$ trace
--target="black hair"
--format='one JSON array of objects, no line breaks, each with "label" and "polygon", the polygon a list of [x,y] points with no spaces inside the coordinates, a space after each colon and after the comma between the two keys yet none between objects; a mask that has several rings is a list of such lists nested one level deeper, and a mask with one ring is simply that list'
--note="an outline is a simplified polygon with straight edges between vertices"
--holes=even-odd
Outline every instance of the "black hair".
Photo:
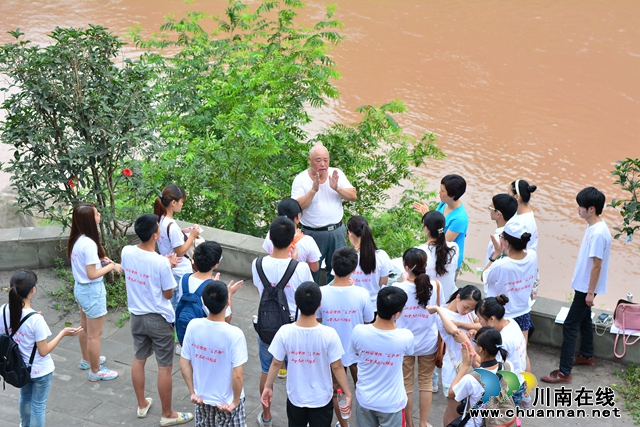
[{"label": "black hair", "polygon": [[139,239],[143,242],[147,242],[151,239],[152,235],[158,231],[159,225],[158,226],[159,217],[154,214],[143,214],[137,218],[134,224],[134,228],[135,232]]},{"label": "black hair", "polygon": [[352,216],[347,223],[347,229],[361,239],[360,242],[360,256],[359,265],[364,274],[372,274],[376,269],[376,253],[377,249],[371,230],[367,221],[363,216]]},{"label": "black hair", "polygon": [[354,248],[345,246],[336,250],[333,254],[331,264],[336,277],[347,277],[355,270],[358,264],[358,254]]},{"label": "black hair", "polygon": [[73,249],[73,247],[80,236],[84,234],[85,236],[90,238],[97,246],[99,259],[106,257],[106,253],[101,243],[98,228],[95,217],[95,212],[98,208],[95,204],[87,202],[81,202],[75,206],[72,212],[72,221],[67,249],[67,255],[70,260]]},{"label": "black hair", "polygon": [[532,193],[536,191],[537,186],[533,185],[530,185],[527,181],[523,180],[519,180],[511,182],[511,187],[513,194],[519,195],[521,200],[525,204],[529,202]]},{"label": "black hair", "polygon": [[527,248],[527,244],[531,239],[531,234],[527,232],[522,234],[521,239],[510,235],[503,231],[503,236],[505,240],[509,243],[512,248],[518,251],[521,251]]},{"label": "black hair", "polygon": [[576,201],[579,206],[587,209],[593,206],[595,209],[596,215],[601,215],[605,204],[606,198],[604,194],[600,191],[594,187],[587,187],[582,190],[578,193],[576,197]]},{"label": "black hair", "polygon": [[216,315],[220,313],[225,309],[228,302],[229,296],[227,285],[223,282],[219,280],[215,280],[206,284],[202,293],[202,301],[212,315]]},{"label": "black hair", "polygon": [[509,298],[506,295],[502,294],[496,297],[488,297],[478,302],[475,308],[475,312],[477,316],[487,319],[494,317],[498,320],[503,320],[505,313],[505,305],[509,302]]},{"label": "black hair", "polygon": [[319,307],[322,299],[322,295],[319,285],[312,281],[306,281],[299,285],[295,292],[295,302],[301,314],[307,316],[314,315]]},{"label": "black hair", "polygon": [[467,184],[465,180],[462,176],[455,174],[449,174],[442,178],[440,183],[444,186],[447,192],[448,196],[453,198],[456,201],[465,193]]},{"label": "black hair", "polygon": [[517,212],[518,203],[516,199],[512,196],[506,193],[501,193],[493,196],[492,201],[495,209],[501,213],[505,221],[509,221]]},{"label": "black hair", "polygon": [[277,217],[272,223],[270,227],[269,236],[275,248],[280,249],[286,249],[293,241],[295,234],[295,225],[291,219],[284,217]]},{"label": "black hair", "polygon": [[435,245],[435,253],[436,261],[435,265],[436,275],[440,277],[448,273],[446,266],[451,264],[453,258],[456,253],[455,247],[450,247],[446,241],[444,229],[446,221],[444,216],[442,213],[435,211],[428,211],[423,215],[422,222],[423,226],[427,229],[430,236],[436,238]]},{"label": "black hair", "polygon": [[278,216],[283,216],[288,218],[293,221],[302,211],[302,209],[299,203],[296,199],[288,198],[283,200],[278,204],[277,209]]},{"label": "black hair", "polygon": [[472,299],[478,302],[481,300],[482,296],[481,292],[476,286],[472,285],[466,285],[465,287],[457,289],[450,297],[447,303],[450,303],[455,300],[458,295],[460,295],[460,300],[468,300]]},{"label": "black hair", "polygon": [[377,298],[377,316],[385,320],[391,320],[392,316],[403,310],[408,298],[406,292],[401,288],[394,286],[387,286],[380,289]]},{"label": "black hair", "polygon": [[31,270],[22,269],[14,273],[10,280],[9,297],[8,303],[10,314],[10,322],[9,326],[12,332],[16,331],[22,317],[22,310],[24,307],[24,299],[27,298],[32,289],[36,286],[37,280],[37,275]]},{"label": "black hair", "polygon": [[499,352],[503,361],[506,361],[508,354],[507,350],[503,346],[503,341],[500,332],[490,326],[486,326],[478,330],[475,337],[475,344],[482,348],[491,356],[495,357]]},{"label": "black hair", "polygon": [[415,277],[414,282],[416,289],[416,296],[419,306],[426,308],[433,292],[433,286],[430,282],[429,276],[426,273],[427,254],[424,250],[417,248],[408,248],[403,255],[403,264],[409,268]]},{"label": "black hair", "polygon": [[177,185],[173,184],[168,184],[156,198],[154,202],[154,213],[159,217],[166,216],[166,209],[172,201],[178,201],[186,199],[186,194],[185,190],[181,187]]},{"label": "black hair", "polygon": [[196,247],[194,254],[194,261],[198,271],[201,272],[207,272],[213,269],[220,261],[222,254],[222,248],[219,243],[212,241],[205,241]]}]

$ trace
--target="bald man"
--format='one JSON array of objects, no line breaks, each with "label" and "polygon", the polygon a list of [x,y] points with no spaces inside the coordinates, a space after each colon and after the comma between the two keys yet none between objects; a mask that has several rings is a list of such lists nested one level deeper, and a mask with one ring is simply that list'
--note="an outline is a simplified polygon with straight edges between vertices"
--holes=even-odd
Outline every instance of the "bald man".
[{"label": "bald man", "polygon": [[[340,169],[330,168],[330,158],[328,150],[322,145],[318,144],[311,149],[308,159],[310,167],[295,178],[292,187],[291,197],[298,201],[303,210],[301,220],[302,227],[304,234],[311,236],[316,242],[321,252],[320,265],[325,260],[326,284],[333,280],[331,264],[333,253],[336,249],[346,246],[346,228],[342,221],[343,215],[342,200],[353,201],[357,200],[357,192]],[[319,271],[313,274],[315,282],[319,283]]]}]

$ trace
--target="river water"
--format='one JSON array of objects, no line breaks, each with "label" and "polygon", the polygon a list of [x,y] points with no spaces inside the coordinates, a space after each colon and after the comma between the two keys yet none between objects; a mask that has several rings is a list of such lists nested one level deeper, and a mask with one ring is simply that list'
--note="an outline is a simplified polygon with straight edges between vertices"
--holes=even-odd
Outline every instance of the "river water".
[{"label": "river water", "polygon": [[[378,104],[397,98],[404,99],[410,111],[399,120],[407,130],[419,136],[425,129],[438,134],[440,146],[448,156],[444,161],[433,161],[418,173],[428,178],[433,189],[438,188],[440,176],[457,172],[467,178],[468,190],[463,199],[471,220],[465,255],[482,260],[493,228],[487,207],[493,194],[506,191],[509,182],[522,178],[539,187],[531,200],[540,232],[539,261],[542,280],[540,295],[561,300],[568,300],[573,269],[586,224],[577,216],[575,195],[581,188],[592,185],[602,189],[609,199],[623,195],[614,186],[610,172],[616,160],[640,155],[640,3],[634,0],[592,1],[517,0],[511,1],[338,0],[337,18],[343,22],[346,40],[332,52],[343,78],[336,82],[343,95],[321,111],[315,111],[311,132],[328,123],[356,121],[355,108],[363,104]],[[20,27],[30,40],[47,43],[46,34],[56,26],[85,26],[90,23],[103,25],[120,35],[137,22],[150,31],[157,31],[165,15],[191,9],[220,13],[227,1],[200,1],[187,7],[181,0],[0,0],[3,18],[0,27],[0,44],[12,41],[6,31]],[[597,297],[596,305],[613,309],[617,300],[632,291],[639,298],[640,239],[627,245],[614,240],[610,267],[608,293]],[[335,1],[310,0],[302,16],[309,22],[322,16],[324,6]],[[603,215],[610,227],[620,224],[620,215],[609,207]],[[0,188],[8,185],[7,175],[0,177]],[[0,161],[7,158],[8,150],[3,148]],[[474,280],[469,273],[462,278]]]}]

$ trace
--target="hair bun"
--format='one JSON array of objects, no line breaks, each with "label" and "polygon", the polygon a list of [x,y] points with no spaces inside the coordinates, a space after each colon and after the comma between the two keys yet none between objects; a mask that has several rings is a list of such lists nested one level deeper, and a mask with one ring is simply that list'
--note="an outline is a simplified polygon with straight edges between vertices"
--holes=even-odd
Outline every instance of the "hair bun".
[{"label": "hair bun", "polygon": [[531,234],[527,232],[526,232],[522,234],[521,239],[526,245],[531,239]]},{"label": "hair bun", "polygon": [[537,188],[537,186],[533,185],[528,185],[527,188],[528,192],[531,193],[535,192]]},{"label": "hair bun", "polygon": [[496,297],[495,298],[498,303],[504,306],[509,302],[509,298],[506,295],[502,294]]}]

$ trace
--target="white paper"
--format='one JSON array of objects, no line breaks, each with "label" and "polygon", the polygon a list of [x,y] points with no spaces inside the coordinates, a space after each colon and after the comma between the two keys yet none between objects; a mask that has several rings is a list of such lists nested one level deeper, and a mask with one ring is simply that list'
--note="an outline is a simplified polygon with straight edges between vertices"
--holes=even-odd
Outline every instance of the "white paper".
[{"label": "white paper", "polygon": [[[562,307],[558,313],[555,320],[555,323],[562,324],[563,324],[569,312],[569,307]],[[592,321],[595,315],[593,311],[591,314]]]}]

